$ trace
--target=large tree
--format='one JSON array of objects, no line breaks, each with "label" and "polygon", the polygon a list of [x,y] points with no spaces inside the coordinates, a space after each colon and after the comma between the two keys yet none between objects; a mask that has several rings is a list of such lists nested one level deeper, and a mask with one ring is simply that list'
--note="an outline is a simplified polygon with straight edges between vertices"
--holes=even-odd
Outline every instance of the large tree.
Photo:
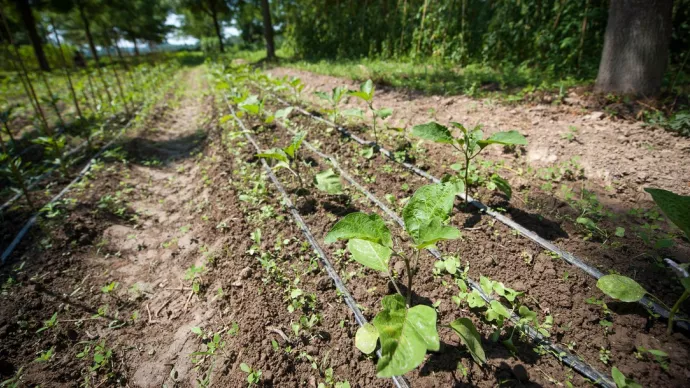
[{"label": "large tree", "polygon": [[274,31],[271,17],[270,6],[268,0],[261,0],[262,15],[263,19],[264,29],[264,34],[266,43],[267,59],[270,61],[276,59],[275,52],[274,35]]},{"label": "large tree", "polygon": [[37,29],[36,22],[31,5],[28,0],[14,0],[17,11],[21,18],[32,45],[36,57],[40,68],[43,71],[50,71],[50,67],[44,51],[42,41]]},{"label": "large tree", "polygon": [[652,96],[659,92],[668,61],[669,53],[668,48],[672,30],[672,18],[673,0],[611,0],[605,36],[605,41],[595,89],[600,92]]},{"label": "large tree", "polygon": [[[179,13],[186,15],[184,23],[183,29],[189,32],[192,29],[196,30],[196,28],[190,28],[192,23],[202,15],[209,17],[213,27],[213,30],[218,39],[220,52],[224,52],[224,39],[222,21],[230,19],[231,13],[231,9],[227,2],[223,0],[178,0],[176,5]],[[201,39],[204,36],[196,36]],[[192,18],[188,17],[191,13]]]}]

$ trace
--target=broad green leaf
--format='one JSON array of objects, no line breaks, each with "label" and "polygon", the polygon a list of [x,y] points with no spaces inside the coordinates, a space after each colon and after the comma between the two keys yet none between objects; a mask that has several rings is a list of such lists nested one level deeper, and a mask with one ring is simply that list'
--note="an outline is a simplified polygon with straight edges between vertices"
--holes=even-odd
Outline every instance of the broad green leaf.
[{"label": "broad green leaf", "polygon": [[625,302],[637,302],[648,292],[638,283],[632,279],[621,275],[611,274],[613,275],[606,275],[600,278],[597,282],[597,287],[607,295],[615,299]]},{"label": "broad green leaf", "polygon": [[361,327],[357,330],[355,338],[355,346],[362,352],[366,354],[371,354],[376,348],[377,343],[379,336],[378,332],[375,326],[370,323],[366,323]]},{"label": "broad green leaf", "polygon": [[416,243],[416,249],[423,249],[434,244],[439,241],[456,239],[460,237],[460,232],[456,227],[442,225],[440,218],[435,218],[431,220],[430,224],[420,229],[420,233]]},{"label": "broad green leaf", "polygon": [[393,111],[391,108],[384,108],[376,110],[375,109],[374,113],[376,116],[382,119],[386,119],[388,117],[392,115]]},{"label": "broad green leaf", "polygon": [[332,89],[332,91],[331,102],[336,105],[341,101],[343,97],[347,92],[347,88],[344,86],[339,86]]},{"label": "broad green leaf", "polygon": [[224,115],[224,116],[220,118],[219,122],[222,124],[223,124],[232,119],[234,117],[231,115]]},{"label": "broad green leaf", "polygon": [[617,388],[642,388],[642,385],[638,384],[638,383],[631,379],[626,378],[623,374],[615,365],[612,369],[611,374]]},{"label": "broad green leaf", "polygon": [[291,158],[289,159],[294,159],[296,154],[300,147],[306,135],[306,132],[300,132],[295,135],[294,136],[292,140],[290,145],[284,149],[284,152]]},{"label": "broad green leaf", "polygon": [[625,236],[625,228],[621,227],[616,227],[615,231],[615,235],[618,237],[622,237],[621,238]]},{"label": "broad green leaf", "polygon": [[423,139],[433,141],[439,143],[453,144],[454,139],[448,128],[442,125],[435,122],[430,122],[426,124],[417,125],[412,128],[412,134]]},{"label": "broad green leaf", "polygon": [[472,292],[468,294],[467,298],[468,306],[471,308],[480,308],[485,306],[486,304],[485,300],[482,297],[477,290],[473,290]]},{"label": "broad green leaf", "polygon": [[427,350],[438,351],[440,347],[439,337],[436,326],[437,315],[434,309],[428,306],[420,305],[407,309],[404,298],[397,294],[384,297],[382,302],[383,308],[374,319],[373,323],[379,333],[381,344],[381,356],[377,365],[377,376],[382,378],[402,375],[416,368],[424,359]]},{"label": "broad green leaf", "polygon": [[288,118],[293,109],[293,107],[288,107],[286,108],[277,110],[274,115],[276,119],[284,119]]},{"label": "broad green leaf", "polygon": [[645,191],[651,194],[654,201],[669,219],[690,239],[690,196],[682,196],[666,190],[653,188],[645,188]]},{"label": "broad green leaf", "polygon": [[251,114],[259,114],[261,107],[261,103],[256,95],[252,95],[247,98],[243,101],[238,104],[239,108]]},{"label": "broad green leaf", "polygon": [[339,176],[331,169],[319,173],[314,176],[314,183],[316,187],[320,190],[332,195],[341,194],[342,192],[342,185]]},{"label": "broad green leaf", "polygon": [[192,327],[191,330],[191,332],[197,335],[202,335],[203,333],[201,329],[202,328],[196,327]]},{"label": "broad green leaf", "polygon": [[338,240],[347,240],[355,238],[375,242],[387,247],[392,247],[392,240],[390,231],[381,217],[374,213],[370,215],[358,212],[348,214],[344,217],[333,226],[325,238],[325,243],[332,243]]},{"label": "broad green leaf", "polygon": [[486,295],[490,296],[492,294],[494,286],[494,281],[493,281],[488,278],[484,276],[480,276],[480,286]]},{"label": "broad green leaf", "polygon": [[370,99],[369,95],[361,91],[352,91],[348,92],[348,95],[356,97],[368,102]]},{"label": "broad green leaf", "polygon": [[476,141],[481,148],[485,148],[487,146],[491,144],[510,145],[527,145],[527,141],[525,137],[516,130],[510,130],[512,131],[499,132],[492,134],[488,139]]},{"label": "broad green leaf", "polygon": [[370,103],[373,98],[374,94],[374,86],[372,80],[368,80],[360,85],[359,91],[349,91],[348,94],[362,99]]},{"label": "broad green leaf", "polygon": [[289,161],[287,157],[283,151],[279,149],[271,149],[255,155],[260,158],[271,159],[277,160],[281,162],[288,163]]},{"label": "broad green leaf", "polygon": [[537,313],[532,311],[527,307],[523,305],[524,306],[520,306],[519,311],[518,311],[521,318],[529,322],[537,323]]},{"label": "broad green leaf", "polygon": [[499,302],[495,300],[490,301],[490,306],[486,313],[486,317],[488,321],[501,321],[506,318],[510,317],[509,311]]},{"label": "broad green leaf", "polygon": [[349,240],[347,246],[354,260],[367,267],[376,270],[376,271],[387,272],[390,258],[392,254],[392,249],[371,241],[354,238]]},{"label": "broad green leaf", "polygon": [[473,358],[478,364],[483,365],[486,361],[486,357],[481,342],[481,338],[477,330],[472,322],[469,318],[459,318],[450,324],[451,328],[457,332],[460,337],[461,341],[468,349]]},{"label": "broad green leaf", "polygon": [[454,202],[456,193],[456,186],[446,183],[444,184],[433,184],[420,187],[409,200],[402,212],[405,228],[408,233],[413,239],[418,246],[423,242],[420,239],[421,235],[428,236],[423,229],[436,226],[436,224],[432,225],[431,220],[436,219],[442,221],[448,218],[448,214],[452,209]]},{"label": "broad green leaf", "polygon": [[246,363],[242,363],[240,364],[240,368],[243,372],[247,373],[251,373],[251,369]]},{"label": "broad green leaf", "polygon": [[491,180],[496,186],[499,190],[503,192],[507,196],[508,200],[510,200],[512,196],[512,189],[508,181],[501,177],[497,174],[492,174],[491,179]]},{"label": "broad green leaf", "polygon": [[375,153],[374,147],[366,147],[360,151],[360,155],[367,159],[371,159],[374,157]]}]

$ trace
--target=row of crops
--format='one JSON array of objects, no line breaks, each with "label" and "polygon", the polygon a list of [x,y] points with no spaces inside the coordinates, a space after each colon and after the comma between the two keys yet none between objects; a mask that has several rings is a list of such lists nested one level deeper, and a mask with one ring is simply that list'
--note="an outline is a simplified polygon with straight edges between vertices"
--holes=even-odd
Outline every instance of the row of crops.
[{"label": "row of crops", "polygon": [[163,60],[158,62],[126,63],[113,63],[104,68],[72,70],[52,74],[20,72],[9,74],[2,81],[3,100],[1,116],[3,130],[0,136],[2,171],[2,190],[0,194],[2,201],[2,263],[6,261],[20,244],[27,233],[42,217],[51,217],[63,204],[65,193],[88,173],[97,158],[113,150],[109,149],[125,131],[148,114],[151,107],[170,85],[170,77],[180,68],[176,60]]},{"label": "row of crops", "polygon": [[[505,214],[472,197],[478,183],[471,179],[479,154],[495,146],[511,151],[528,144],[524,136],[516,131],[498,132],[486,136],[480,127],[467,128],[460,123],[431,122],[406,130],[385,125],[392,110],[376,105],[374,84],[367,80],[357,91],[342,87],[316,94],[325,104],[313,110],[302,92],[305,85],[298,79],[275,79],[245,66],[215,66],[212,71],[219,91],[227,99],[229,112],[220,122],[236,122],[263,165],[295,222],[299,225],[360,326],[353,341],[362,354],[375,356],[377,377],[392,378],[397,386],[429,384],[417,371],[434,356],[449,360],[458,349],[469,354],[478,369],[490,365],[499,347],[518,360],[533,355],[552,358],[580,374],[563,378],[562,385],[581,385],[585,380],[602,386],[629,386],[658,384],[660,376],[621,371],[616,364],[632,365],[651,358],[666,372],[661,379],[670,385],[683,380],[681,368],[669,368],[670,359],[687,357],[683,347],[687,325],[682,307],[690,292],[686,266],[668,260],[664,263],[675,275],[676,286],[662,296],[656,296],[627,274],[598,267],[546,240]],[[646,189],[666,217],[688,238],[690,199],[662,189]],[[648,333],[679,354],[633,345],[634,351],[612,352],[617,335],[635,330]],[[400,137],[439,144],[438,152],[425,154],[424,158],[454,159],[460,163],[435,163],[433,168],[419,169],[420,156],[395,146]],[[484,182],[486,188],[510,199],[512,191],[509,178],[493,173]],[[366,110],[340,108],[343,99],[361,99]],[[547,264],[520,256],[526,251],[545,252]],[[484,228],[464,227],[471,216],[486,219]],[[631,309],[647,323],[636,326],[625,320]],[[350,260],[344,266],[333,261],[345,249]],[[357,299],[351,290],[363,287],[372,291]],[[638,308],[609,308],[613,300],[616,305],[637,304]],[[578,315],[594,309],[594,318],[581,319]],[[585,216],[575,222],[595,228]],[[362,266],[351,276],[354,264]]]}]

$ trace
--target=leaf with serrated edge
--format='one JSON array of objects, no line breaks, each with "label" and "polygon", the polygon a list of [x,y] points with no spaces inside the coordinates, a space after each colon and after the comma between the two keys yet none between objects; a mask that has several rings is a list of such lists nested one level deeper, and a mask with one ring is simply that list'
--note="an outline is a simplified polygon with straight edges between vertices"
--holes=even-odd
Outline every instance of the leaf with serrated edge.
[{"label": "leaf with serrated edge", "polygon": [[362,352],[366,354],[371,354],[376,348],[377,343],[379,336],[378,332],[375,326],[370,323],[366,323],[361,327],[357,330],[355,338],[355,346]]},{"label": "leaf with serrated edge", "polygon": [[387,247],[392,247],[392,240],[390,231],[381,217],[374,213],[370,215],[359,212],[348,214],[335,224],[328,233],[325,238],[325,243],[332,243],[338,240],[348,240],[354,238],[367,240],[378,243]]},{"label": "leaf with serrated edge", "polygon": [[468,318],[459,318],[450,324],[451,328],[456,331],[460,337],[461,341],[468,349],[473,358],[478,364],[483,365],[486,361],[486,357],[481,342],[480,336],[472,321]]},{"label": "leaf with serrated edge", "polygon": [[612,274],[610,275],[606,275],[600,278],[597,282],[597,287],[607,295],[615,299],[625,302],[636,302],[642,299],[642,298],[647,292],[641,285],[632,279],[621,275]]},{"label": "leaf with serrated edge", "polygon": [[382,303],[385,308],[374,318],[373,323],[379,333],[381,344],[381,356],[377,365],[377,376],[382,378],[402,375],[416,368],[424,359],[427,350],[438,351],[440,345],[438,333],[436,327],[436,311],[428,306],[420,305],[407,309],[403,297],[397,294],[384,297]]},{"label": "leaf with serrated edge", "polygon": [[349,239],[347,246],[354,260],[367,267],[378,271],[385,272],[388,270],[388,264],[393,251],[389,248],[371,241],[358,239]]},{"label": "leaf with serrated edge", "polygon": [[423,139],[433,141],[439,143],[453,144],[454,139],[451,133],[448,128],[438,123],[434,122],[430,122],[428,123],[414,126],[412,129],[412,134]]}]

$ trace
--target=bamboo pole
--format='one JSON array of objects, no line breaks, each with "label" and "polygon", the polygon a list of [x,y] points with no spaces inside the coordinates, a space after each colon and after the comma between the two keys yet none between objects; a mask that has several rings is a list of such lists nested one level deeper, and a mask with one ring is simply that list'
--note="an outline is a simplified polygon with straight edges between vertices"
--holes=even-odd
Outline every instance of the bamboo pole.
[{"label": "bamboo pole", "polygon": [[78,101],[77,95],[75,91],[71,76],[71,74],[60,40],[55,23],[53,18],[51,18],[50,21],[53,31],[59,50],[62,62],[65,75],[68,81],[69,86],[74,104],[79,118],[83,117]]}]

